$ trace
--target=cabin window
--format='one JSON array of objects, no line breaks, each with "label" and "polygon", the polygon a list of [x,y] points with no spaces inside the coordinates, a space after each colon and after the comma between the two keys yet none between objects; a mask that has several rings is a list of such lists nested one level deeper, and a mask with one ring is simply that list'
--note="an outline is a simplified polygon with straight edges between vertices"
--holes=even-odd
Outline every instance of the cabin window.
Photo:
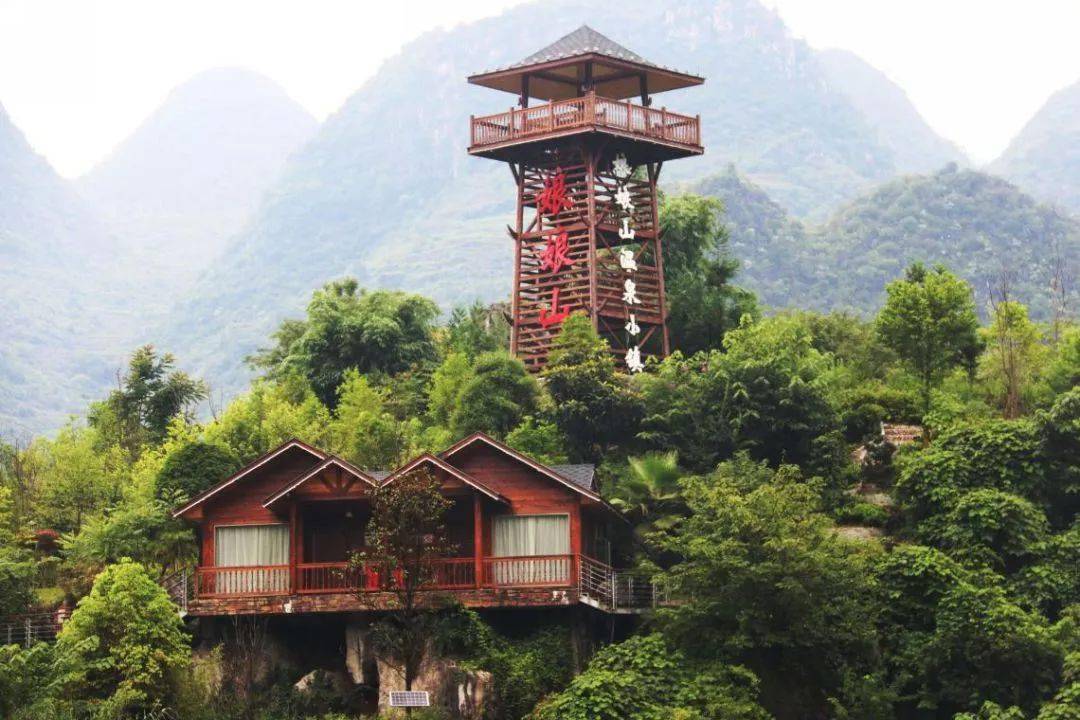
[{"label": "cabin window", "polygon": [[493,560],[493,579],[498,584],[563,584],[569,581],[571,567],[569,519],[568,515],[518,515],[514,516],[498,516],[492,519],[493,552],[494,558],[507,558],[507,560]]},{"label": "cabin window", "polygon": [[284,524],[270,525],[245,525],[216,527],[215,532],[215,566],[228,569],[217,572],[217,591],[234,594],[245,593],[262,593],[288,590],[289,526]]}]

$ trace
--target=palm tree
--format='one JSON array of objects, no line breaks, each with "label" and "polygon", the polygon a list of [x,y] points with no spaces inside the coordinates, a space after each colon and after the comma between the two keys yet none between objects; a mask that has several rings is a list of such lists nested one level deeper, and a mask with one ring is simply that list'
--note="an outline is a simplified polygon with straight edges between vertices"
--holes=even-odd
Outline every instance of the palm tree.
[{"label": "palm tree", "polygon": [[621,511],[633,522],[640,537],[647,537],[651,532],[669,530],[684,514],[679,482],[683,474],[679,467],[676,452],[654,453],[628,459],[630,474],[616,487],[610,503]]}]

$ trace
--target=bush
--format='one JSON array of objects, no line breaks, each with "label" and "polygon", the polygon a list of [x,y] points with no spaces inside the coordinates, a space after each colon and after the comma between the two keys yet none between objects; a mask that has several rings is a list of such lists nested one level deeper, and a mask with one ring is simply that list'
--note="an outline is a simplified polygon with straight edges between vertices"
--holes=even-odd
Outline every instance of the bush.
[{"label": "bush", "polygon": [[846,505],[839,506],[834,512],[834,516],[838,524],[845,525],[857,525],[875,527],[882,527],[888,522],[890,515],[887,509],[880,506],[861,501],[857,501]]},{"label": "bush", "polygon": [[0,548],[0,616],[20,614],[26,612],[34,603],[35,598],[33,592],[35,572],[35,566],[28,556],[15,550]]},{"label": "bush", "polygon": [[667,645],[660,635],[635,636],[622,643],[606,647],[597,654],[584,673],[575,678],[566,690],[543,703],[533,714],[534,720],[650,720],[722,718],[726,720],[763,720],[769,716],[757,703],[757,678],[746,669],[715,663],[693,666],[681,653]]},{"label": "bush", "polygon": [[81,600],[59,635],[55,649],[66,667],[65,685],[69,696],[82,700],[103,702],[115,707],[118,714],[128,710],[148,710],[167,704],[174,700],[178,673],[189,665],[189,648],[177,610],[166,593],[139,564],[126,560],[106,568],[96,579],[90,594]]}]

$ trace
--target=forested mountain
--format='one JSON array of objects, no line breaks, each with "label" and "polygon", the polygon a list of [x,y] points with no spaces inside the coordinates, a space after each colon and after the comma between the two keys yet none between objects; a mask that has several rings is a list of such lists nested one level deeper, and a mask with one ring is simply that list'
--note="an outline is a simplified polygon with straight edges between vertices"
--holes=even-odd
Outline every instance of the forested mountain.
[{"label": "forested mountain", "polygon": [[[108,380],[113,363],[103,361],[104,348],[117,346],[124,320],[118,313],[127,286],[102,281],[109,263],[122,275],[125,262],[107,260],[116,248],[113,241],[66,182],[31,147],[0,106],[0,318],[0,429],[5,431],[57,426],[66,414],[77,412]],[[92,311],[86,300],[94,298]]]},{"label": "forested mountain", "polygon": [[[369,285],[422,289],[440,302],[501,298],[508,290],[511,253],[503,226],[513,213],[510,175],[495,163],[466,156],[467,116],[506,109],[515,98],[465,84],[466,75],[512,62],[585,22],[649,59],[705,75],[705,86],[659,98],[656,103],[703,116],[706,156],[670,164],[664,176],[677,181],[705,177],[733,162],[795,213],[824,216],[829,208],[897,172],[895,155],[862,113],[831,81],[806,43],[792,39],[780,19],[755,0],[632,1],[589,7],[563,0],[521,6],[492,19],[424,35],[393,58],[325,124],[315,139],[294,156],[258,214],[172,316],[162,335],[171,347],[183,342],[198,371],[232,388],[245,378],[238,359],[252,350],[281,317],[298,313],[309,290],[329,278],[349,274]],[[467,281],[457,270],[469,267]]]},{"label": "forested mountain", "polygon": [[108,157],[78,181],[78,188],[91,206],[115,233],[128,240],[146,279],[154,286],[153,300],[164,303],[202,271],[253,212],[266,188],[276,179],[286,158],[315,132],[318,122],[271,80],[256,73],[240,69],[222,68],[203,72],[172,91],[164,103]]},{"label": "forested mountain", "polygon": [[935,133],[915,109],[904,91],[884,74],[850,51],[829,48],[818,53],[817,58],[830,83],[850,100],[876,130],[880,139],[892,153],[896,170],[901,173],[930,172],[949,162],[966,163],[964,153],[956,146]]},{"label": "forested mountain", "polygon": [[911,262],[943,263],[973,284],[982,310],[989,286],[998,286],[1004,271],[1011,271],[1011,293],[1031,307],[1034,316],[1046,318],[1050,313],[1050,278],[1056,262],[1061,262],[1069,278],[1080,272],[1080,222],[1038,202],[1004,180],[982,173],[949,166],[935,173],[894,180],[844,206],[822,225],[805,224],[792,218],[760,189],[731,171],[695,184],[692,189],[725,201],[732,253],[743,263],[741,282],[754,291],[769,305],[826,309],[841,308],[866,313],[881,305],[884,286]]},{"label": "forested mountain", "polygon": [[1080,214],[1080,81],[1054,94],[1040,110],[1027,124],[1002,155],[988,169],[1011,180],[1040,199],[1056,203],[1075,214]]}]

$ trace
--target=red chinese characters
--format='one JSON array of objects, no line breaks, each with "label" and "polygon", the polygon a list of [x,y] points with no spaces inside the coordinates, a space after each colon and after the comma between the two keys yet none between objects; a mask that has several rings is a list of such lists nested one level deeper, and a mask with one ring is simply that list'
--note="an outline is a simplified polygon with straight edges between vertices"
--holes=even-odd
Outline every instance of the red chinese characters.
[{"label": "red chinese characters", "polygon": [[547,328],[552,325],[560,323],[568,317],[569,311],[565,309],[559,310],[559,288],[555,287],[552,291],[552,300],[550,312],[547,308],[541,308],[539,314],[539,320],[540,324],[543,328]]},{"label": "red chinese characters", "polygon": [[[566,174],[558,166],[554,171],[543,176],[543,187],[536,197],[538,216],[551,218],[556,228],[548,234],[548,240],[539,258],[539,271],[557,274],[574,263],[569,254],[568,232],[558,227],[560,213],[573,208],[573,202],[568,192]],[[569,308],[560,308],[559,303],[560,288],[556,285],[552,290],[551,308],[540,308],[538,320],[541,326],[546,329],[563,321],[569,314]]]},{"label": "red chinese characters", "polygon": [[543,188],[537,196],[537,208],[539,213],[548,216],[557,215],[564,210],[572,208],[573,204],[567,193],[565,173],[560,168],[556,168],[555,172],[546,176],[543,181]]},{"label": "red chinese characters", "polygon": [[574,263],[569,257],[568,236],[567,232],[563,231],[550,236],[549,240],[543,252],[540,256],[540,269],[556,272]]}]

